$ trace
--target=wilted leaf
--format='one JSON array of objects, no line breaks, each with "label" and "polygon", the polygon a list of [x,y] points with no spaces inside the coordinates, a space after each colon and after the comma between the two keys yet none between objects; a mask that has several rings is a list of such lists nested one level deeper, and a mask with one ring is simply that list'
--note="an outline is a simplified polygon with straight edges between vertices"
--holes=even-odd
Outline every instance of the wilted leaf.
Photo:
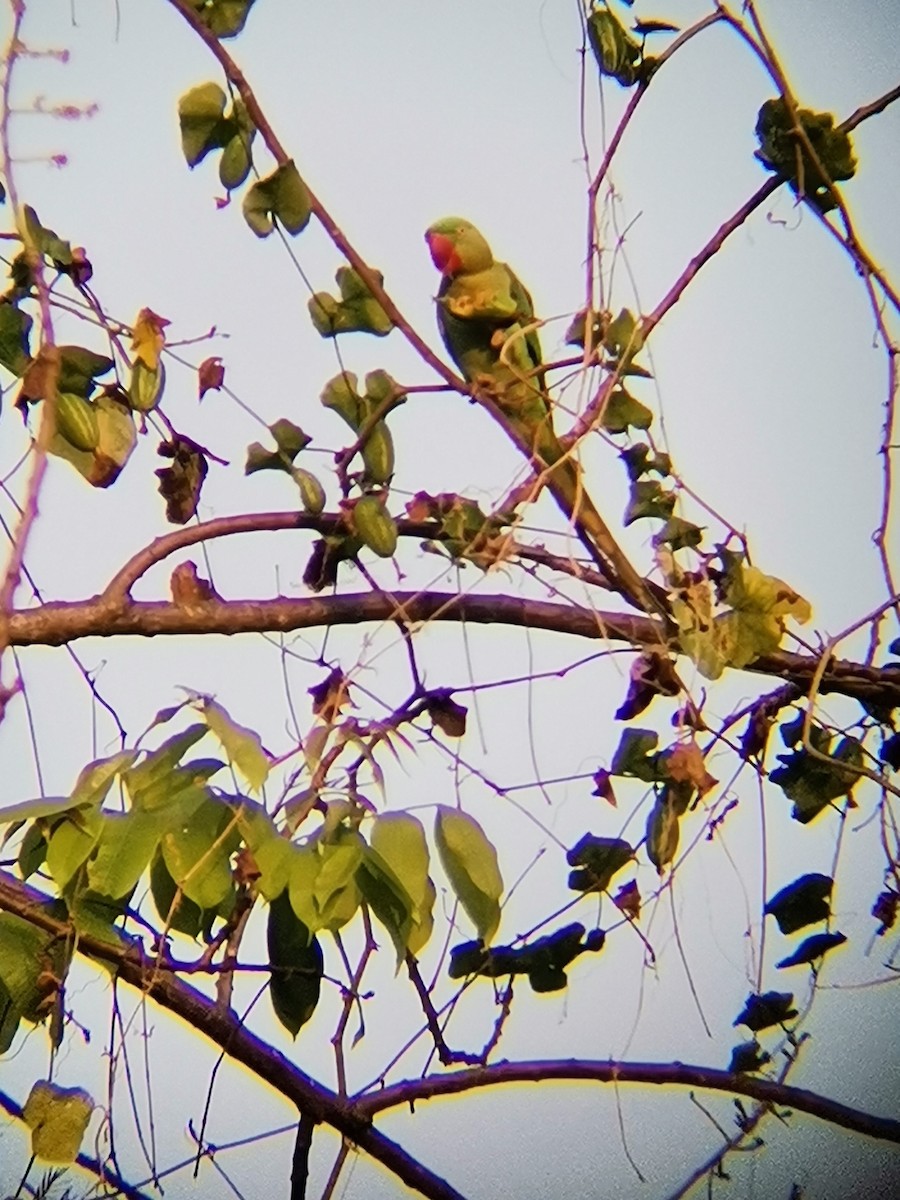
[{"label": "wilted leaf", "polygon": [[847,942],[846,936],[839,932],[833,932],[813,935],[803,941],[794,953],[775,964],[777,969],[785,969],[800,965],[811,964],[834,948]]},{"label": "wilted leaf", "polygon": [[792,817],[800,823],[807,824],[840,797],[849,795],[860,777],[853,767],[862,765],[862,748],[857,740],[849,737],[841,739],[833,753],[829,751],[830,739],[828,734],[814,728],[811,732],[812,743],[819,752],[830,754],[834,762],[824,762],[801,748],[788,755],[778,755],[782,765],[771,772],[770,779],[783,790],[786,796],[794,802]]},{"label": "wilted leaf", "polygon": [[596,797],[604,799],[613,807],[617,807],[617,803],[611,779],[610,774],[607,770],[601,768],[596,771],[593,777],[594,789],[591,794]]},{"label": "wilted leaf", "polygon": [[679,742],[664,754],[663,759],[669,779],[676,783],[687,782],[701,797],[719,782],[707,772],[704,756],[697,742],[692,740],[688,742]]},{"label": "wilted leaf", "polygon": [[340,668],[335,667],[321,683],[307,689],[312,698],[312,712],[327,723],[333,723],[345,706],[351,703],[348,682]]},{"label": "wilted leaf", "polygon": [[465,734],[466,728],[467,709],[453,700],[449,691],[434,691],[429,694],[426,707],[433,724],[448,736],[453,737],[461,737]]},{"label": "wilted leaf", "polygon": [[758,1041],[752,1040],[741,1044],[733,1048],[728,1070],[733,1073],[752,1073],[757,1072],[770,1061],[771,1056],[762,1050]]},{"label": "wilted leaf", "polygon": [[755,1033],[767,1028],[784,1023],[797,1016],[797,1010],[792,1007],[794,994],[771,991],[763,994],[752,994],[748,997],[743,1010],[734,1020],[733,1025],[743,1024]]},{"label": "wilted leaf", "polygon": [[202,400],[208,390],[220,390],[224,382],[224,367],[221,357],[213,356],[206,359],[201,363],[198,369],[198,399]]},{"label": "wilted leaf", "polygon": [[833,878],[821,874],[811,873],[800,877],[773,896],[765,906],[764,913],[775,917],[782,934],[791,934],[806,926],[829,918],[831,914],[829,900],[833,886]]},{"label": "wilted leaf", "polygon": [[205,454],[192,440],[182,435],[176,435],[173,440],[160,443],[157,453],[162,457],[172,459],[172,465],[158,469],[154,472],[159,480],[158,490],[166,501],[166,517],[172,523],[183,525],[195,515],[199,501],[202,487],[208,472],[208,465]]},{"label": "wilted leaf", "polygon": [[621,887],[613,898],[614,903],[618,909],[634,920],[639,920],[641,908],[641,898],[637,883],[632,880]]},{"label": "wilted leaf", "polygon": [[655,731],[630,728],[623,731],[610,768],[610,774],[620,776],[631,776],[647,782],[656,782],[659,778],[658,755],[654,752],[658,742],[658,735]]},{"label": "wilted leaf", "polygon": [[148,370],[154,371],[158,368],[162,349],[165,343],[164,329],[171,323],[166,319],[161,317],[148,308],[144,308],[139,312],[132,330],[132,345],[136,362],[141,361]]},{"label": "wilted leaf", "polygon": [[567,863],[576,869],[570,872],[568,886],[574,890],[585,891],[604,891],[618,871],[622,869],[634,856],[633,847],[623,839],[598,837],[591,834],[586,834],[567,853]]}]

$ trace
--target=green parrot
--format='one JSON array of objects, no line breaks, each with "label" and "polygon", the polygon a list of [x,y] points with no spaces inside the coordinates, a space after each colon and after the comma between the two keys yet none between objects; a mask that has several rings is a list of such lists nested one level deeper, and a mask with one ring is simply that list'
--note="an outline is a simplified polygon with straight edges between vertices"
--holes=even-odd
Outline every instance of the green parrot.
[{"label": "green parrot", "polygon": [[508,264],[495,261],[488,242],[468,220],[450,216],[431,224],[425,235],[433,262],[443,276],[437,297],[437,322],[446,349],[466,380],[482,389],[493,400],[509,436],[544,470],[551,469],[547,481],[561,507],[576,523],[623,594],[644,611],[659,610],[659,602],[621,551],[604,521],[585,492],[577,463],[564,450],[553,428],[552,403],[546,390],[532,297]]}]

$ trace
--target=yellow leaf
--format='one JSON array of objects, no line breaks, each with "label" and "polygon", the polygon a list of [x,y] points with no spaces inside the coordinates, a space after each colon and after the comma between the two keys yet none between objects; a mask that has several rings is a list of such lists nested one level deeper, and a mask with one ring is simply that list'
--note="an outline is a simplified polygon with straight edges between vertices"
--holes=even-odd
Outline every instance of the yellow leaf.
[{"label": "yellow leaf", "polygon": [[159,363],[160,354],[165,343],[164,329],[170,322],[161,317],[148,308],[143,308],[137,316],[132,332],[132,345],[136,361],[141,361],[151,371],[155,371]]}]

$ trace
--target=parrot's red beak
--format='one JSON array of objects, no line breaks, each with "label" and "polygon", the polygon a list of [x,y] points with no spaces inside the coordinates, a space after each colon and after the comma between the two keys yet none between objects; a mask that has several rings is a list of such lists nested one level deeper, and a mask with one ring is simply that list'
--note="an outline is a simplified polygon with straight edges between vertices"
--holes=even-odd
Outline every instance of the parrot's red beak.
[{"label": "parrot's red beak", "polygon": [[453,277],[459,270],[461,263],[452,239],[445,235],[431,232],[427,232],[425,236],[434,265],[445,275]]}]

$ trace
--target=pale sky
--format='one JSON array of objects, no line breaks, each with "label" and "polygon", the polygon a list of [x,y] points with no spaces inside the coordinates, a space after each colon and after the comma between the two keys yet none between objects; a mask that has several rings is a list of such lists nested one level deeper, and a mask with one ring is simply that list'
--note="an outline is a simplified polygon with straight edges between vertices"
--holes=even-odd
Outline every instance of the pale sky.
[{"label": "pale sky", "polygon": [[[576,0],[455,0],[451,5],[260,0],[232,51],[298,168],[413,322],[439,349],[432,305],[438,281],[421,235],[433,219],[454,212],[472,219],[532,289],[547,357],[563,353],[564,328],[583,300],[586,174],[580,135],[580,30]],[[212,158],[189,172],[180,153],[176,101],[190,86],[219,77],[216,65],[172,7],[146,0],[30,0],[24,34],[31,49],[68,50],[69,63],[37,56],[16,68],[16,110],[74,104],[97,113],[67,122],[22,110],[11,126],[18,192],[59,235],[87,248],[105,310],[127,323],[146,305],[170,320],[169,339],[192,364],[220,354],[229,387],[266,423],[288,416],[332,450],[346,434],[317,398],[339,363],[308,322],[305,285],[277,237],[259,242],[244,225],[238,196],[223,210]],[[870,535],[879,520],[885,364],[862,283],[819,223],[782,188],[730,240],[652,336],[653,379],[635,386],[686,483],[750,541],[756,565],[785,579],[814,605],[809,641],[837,633],[886,598]],[[673,902],[692,982],[713,1036],[707,1037],[675,943],[668,893],[641,925],[659,955],[655,972],[642,967],[642,943],[619,930],[602,955],[578,962],[567,993],[531,998],[523,982],[500,1054],[678,1060],[724,1067],[743,1033],[730,1027],[750,989],[763,900],[803,871],[831,871],[837,814],[800,829],[778,789],[767,790],[764,856],[757,791],[748,772],[734,791],[741,802],[715,846],[700,846],[681,869]],[[541,854],[509,904],[499,938],[508,942],[569,898],[561,849],[585,833],[640,838],[647,810],[639,784],[621,785],[617,811],[592,798],[588,777],[537,791],[516,785],[589,774],[611,759],[629,660],[620,654],[538,683],[481,691],[461,754],[535,818],[531,820],[427,746],[389,771],[386,807],[413,809],[429,828],[434,804],[463,801],[498,845],[508,885]],[[539,1086],[434,1102],[384,1121],[384,1128],[471,1198],[667,1196],[717,1144],[717,1130],[684,1093],[622,1089],[618,1097],[628,1150],[649,1182],[640,1183],[625,1154],[613,1089]],[[616,234],[628,229],[614,275],[612,306],[650,311],[711,234],[766,178],[754,157],[756,112],[774,88],[733,33],[716,28],[695,39],[658,75],[615,162]],[[894,1112],[900,1089],[894,988],[860,986],[883,976],[890,940],[870,943],[881,862],[871,794],[862,791],[842,849],[836,923],[851,943],[827,965],[808,1029],[814,1035],[790,1081],[880,1113]],[[133,738],[186,686],[211,693],[278,754],[291,747],[281,661],[273,644],[252,638],[76,646]],[[78,599],[99,591],[127,556],[167,529],[154,478],[156,435],[147,435],[113,489],[95,493],[63,463],[52,463],[28,562],[46,599]],[[893,0],[770,0],[759,9],[801,104],[843,117],[896,84],[900,29]],[[398,451],[392,510],[421,488],[496,500],[516,478],[518,454],[483,412],[455,394],[415,395],[391,418]],[[887,1195],[900,1174],[896,1152],[805,1119],[762,1126],[768,1152],[729,1157],[733,1197],[787,1196],[794,1181],[812,1198]],[[266,431],[224,394],[197,403],[194,373],[170,361],[164,408],[181,430],[232,463],[210,469],[199,518],[293,507],[297,499],[287,478],[241,474],[246,445]],[[66,795],[84,762],[113,750],[114,731],[63,651],[33,650],[21,654],[45,792]],[[464,686],[471,678],[505,680],[561,669],[606,647],[512,630],[442,626],[416,639],[429,686]],[[900,108],[896,104],[853,134],[860,172],[843,190],[867,249],[892,279],[900,278]],[[162,1169],[190,1156],[186,1122],[198,1125],[213,1055],[151,1009],[156,1137]],[[302,595],[307,534],[221,540],[207,549],[222,596]],[[349,1072],[357,1086],[373,1078],[416,1024],[416,1002],[388,952]],[[105,1099],[108,978],[80,968],[68,1000],[94,1040],[67,1034],[57,1077]],[[326,652],[390,707],[408,689],[405,654],[392,627],[345,629],[329,637]],[[292,1111],[239,1071],[222,1070],[207,1136],[219,1143],[291,1122]],[[328,991],[315,1018],[292,1046],[261,999],[254,1019],[280,1050],[331,1084],[336,995]],[[292,1134],[220,1158],[241,1195],[286,1194]],[[39,793],[24,707],[11,707],[0,733],[1,805]],[[351,334],[339,346],[348,370],[386,369],[405,384],[435,382],[396,332],[382,341]],[[589,61],[584,130],[594,168],[628,96],[607,80],[600,95]],[[458,578],[434,557],[406,545],[400,563],[374,567],[384,586],[454,588]],[[623,511],[628,488],[614,449],[598,446],[585,455],[586,479],[611,521]],[[314,289],[332,290],[340,255],[314,224],[290,245]],[[36,1031],[2,1065],[2,1086],[21,1099],[46,1064],[46,1035]],[[322,679],[320,635],[294,640],[290,695],[308,726],[307,688]],[[458,1042],[483,1043],[495,1016],[486,981],[478,982],[452,1030]],[[393,1183],[362,1157],[337,1195],[380,1199],[399,1195]],[[768,928],[764,986],[807,997],[808,973],[774,971],[784,941]],[[709,714],[721,717],[767,685],[743,675],[709,690]],[[687,24],[711,9],[701,0],[636,3],[635,15]],[[198,1186],[184,1170],[167,1182],[168,1200],[229,1194],[209,1168]],[[3,404],[0,470],[4,477],[26,444],[9,399]],[[314,1145],[310,1196],[321,1194],[338,1142],[324,1131]],[[468,567],[459,582],[485,595],[518,587],[514,571],[483,576]],[[142,1175],[123,1089],[116,1124],[123,1163]],[[651,569],[650,526],[637,523],[621,539],[644,571]],[[167,597],[171,559],[140,582],[139,598]],[[25,1161],[20,1133],[0,1123],[0,1160]],[[661,704],[640,720],[671,740],[671,706]],[[542,502],[527,524],[562,529],[550,503]],[[58,340],[85,342],[85,328],[59,317]],[[730,1100],[704,1096],[703,1104],[730,1128]],[[327,454],[308,458],[337,502]],[[400,1064],[398,1079],[422,1070],[423,1043]],[[725,786],[734,761],[723,755],[708,764]],[[425,965],[432,969],[446,930],[441,920]],[[645,861],[636,877],[649,894],[656,876]],[[360,696],[362,718],[388,711]],[[688,502],[683,514],[723,532]],[[564,919],[596,920],[588,903]],[[864,653],[859,637],[838,653]],[[696,817],[683,840],[703,835]]]}]

